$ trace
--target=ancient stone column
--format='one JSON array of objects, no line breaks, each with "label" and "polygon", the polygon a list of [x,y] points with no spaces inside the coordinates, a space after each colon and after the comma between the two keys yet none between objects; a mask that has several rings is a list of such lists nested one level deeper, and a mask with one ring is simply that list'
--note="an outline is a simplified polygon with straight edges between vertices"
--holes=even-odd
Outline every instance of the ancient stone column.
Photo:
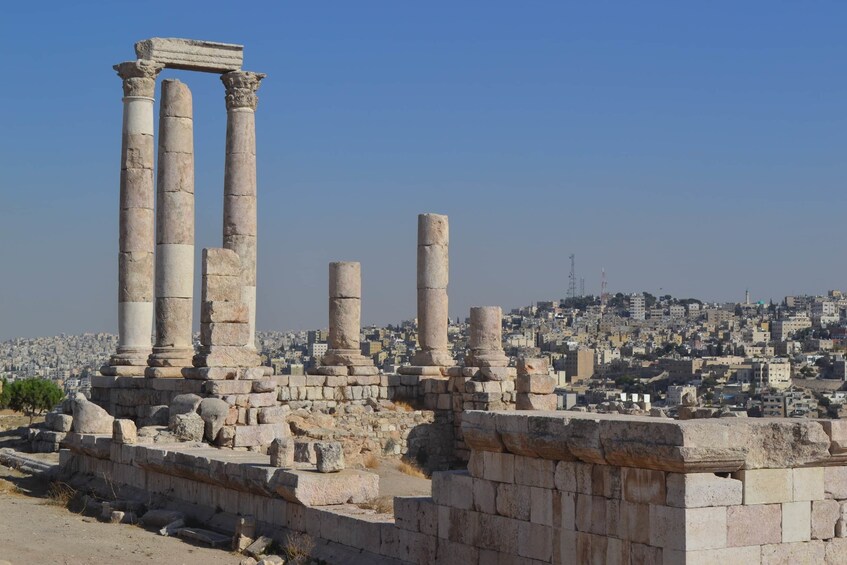
[{"label": "ancient stone column", "polygon": [[476,367],[508,367],[508,360],[502,347],[502,312],[500,306],[488,306],[486,307],[471,307],[470,312],[470,325],[469,346],[470,352],[466,361],[466,365]]},{"label": "ancient stone column", "polygon": [[361,318],[361,268],[359,262],[334,262],[329,264],[329,327],[328,350],[321,362],[327,366],[338,366],[357,367],[372,366],[372,359],[361,355],[360,346]]},{"label": "ancient stone column", "polygon": [[418,342],[420,350],[415,354],[412,364],[416,366],[451,366],[455,364],[449,350],[448,335],[448,297],[447,292],[449,268],[448,249],[449,239],[448,216],[436,214],[419,214],[418,219],[417,281]]},{"label": "ancient stone column", "polygon": [[194,352],[192,334],[193,287],[194,277],[194,170],[192,96],[188,86],[174,79],[163,81],[160,108],[157,190],[156,305],[156,338],[146,375],[150,377],[181,377],[181,367],[191,367]]},{"label": "ancient stone column", "polygon": [[255,348],[256,280],[257,232],[257,206],[255,112],[258,100],[256,92],[265,74],[242,71],[231,71],[222,75],[221,79],[226,89],[227,124],[224,192],[223,247],[234,251],[240,256],[244,281],[243,298],[249,309],[249,336],[248,347]]},{"label": "ancient stone column", "polygon": [[141,375],[151,349],[154,279],[154,196],[153,192],[154,132],[153,107],[156,76],[164,65],[151,61],[138,60],[117,64],[114,68],[123,81],[123,117],[121,163],[119,231],[119,287],[118,310],[119,341],[116,353],[101,371],[108,375]]}]

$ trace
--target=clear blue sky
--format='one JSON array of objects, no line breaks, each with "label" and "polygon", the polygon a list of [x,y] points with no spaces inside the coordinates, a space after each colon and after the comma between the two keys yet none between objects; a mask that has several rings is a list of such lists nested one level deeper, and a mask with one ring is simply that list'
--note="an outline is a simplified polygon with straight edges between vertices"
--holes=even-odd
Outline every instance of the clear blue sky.
[{"label": "clear blue sky", "polygon": [[[5,3],[0,21],[0,58],[5,83],[0,92],[0,338],[86,331],[116,331],[117,216],[122,86],[111,65],[134,58],[133,42],[153,36],[197,38],[245,44],[245,69],[266,72],[257,115],[259,166],[259,329],[290,329],[326,326],[327,263],[332,260],[362,260],[364,285],[363,323],[386,323],[415,316],[415,214],[445,212],[451,219],[451,316],[465,316],[470,305],[500,304],[506,308],[565,295],[570,252],[589,292],[599,292],[601,267],[607,268],[610,292],[644,290],[717,300],[741,300],[748,285],[754,300],[845,286],[844,218],[847,141],[847,5],[835,2],[418,2],[379,2],[87,2]],[[220,245],[225,115],[222,86],[215,75],[167,71],[192,86],[195,101],[197,248]]]}]

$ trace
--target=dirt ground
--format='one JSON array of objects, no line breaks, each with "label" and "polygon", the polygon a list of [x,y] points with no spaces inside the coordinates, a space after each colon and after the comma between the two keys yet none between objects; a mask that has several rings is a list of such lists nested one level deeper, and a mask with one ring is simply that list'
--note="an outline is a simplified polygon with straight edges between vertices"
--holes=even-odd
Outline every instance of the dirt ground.
[{"label": "dirt ground", "polygon": [[45,494],[47,486],[43,482],[0,465],[0,560],[10,561],[13,565],[39,563],[76,565],[103,564],[135,564],[236,565],[242,558],[224,550],[193,546],[177,538],[165,537],[137,526],[100,523],[96,519],[76,514],[59,505],[52,504]]}]

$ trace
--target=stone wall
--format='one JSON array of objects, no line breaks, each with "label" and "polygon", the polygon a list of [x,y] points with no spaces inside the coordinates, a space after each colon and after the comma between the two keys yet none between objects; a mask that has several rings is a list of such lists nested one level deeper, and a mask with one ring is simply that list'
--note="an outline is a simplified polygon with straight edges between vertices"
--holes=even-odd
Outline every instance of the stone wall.
[{"label": "stone wall", "polygon": [[[308,498],[322,491],[335,492],[327,476],[300,472],[300,484],[288,478],[293,472],[269,467],[258,454],[225,455],[226,450],[203,449],[193,454],[188,446],[114,446],[109,437],[79,436],[62,458],[67,469],[85,473],[108,473],[113,481],[229,513],[255,515],[269,535],[281,536],[288,530],[302,531],[325,542],[359,552],[353,563],[401,562],[414,563],[666,563],[847,563],[847,449],[847,425],[839,421],[737,419],[681,421],[564,412],[465,412],[463,433],[471,454],[468,469],[433,474],[432,497],[396,497],[393,516],[369,513],[338,501]],[[257,457],[240,465],[215,463],[215,457]]]}]

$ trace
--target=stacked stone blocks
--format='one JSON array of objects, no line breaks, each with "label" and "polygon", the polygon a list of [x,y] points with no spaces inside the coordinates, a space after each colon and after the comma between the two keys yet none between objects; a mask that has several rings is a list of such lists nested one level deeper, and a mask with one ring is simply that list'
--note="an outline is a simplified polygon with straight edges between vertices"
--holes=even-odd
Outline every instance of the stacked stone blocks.
[{"label": "stacked stone blocks", "polygon": [[555,393],[556,379],[549,374],[547,360],[543,358],[519,358],[517,366],[516,410],[536,410],[553,411],[557,409],[557,397]]}]

